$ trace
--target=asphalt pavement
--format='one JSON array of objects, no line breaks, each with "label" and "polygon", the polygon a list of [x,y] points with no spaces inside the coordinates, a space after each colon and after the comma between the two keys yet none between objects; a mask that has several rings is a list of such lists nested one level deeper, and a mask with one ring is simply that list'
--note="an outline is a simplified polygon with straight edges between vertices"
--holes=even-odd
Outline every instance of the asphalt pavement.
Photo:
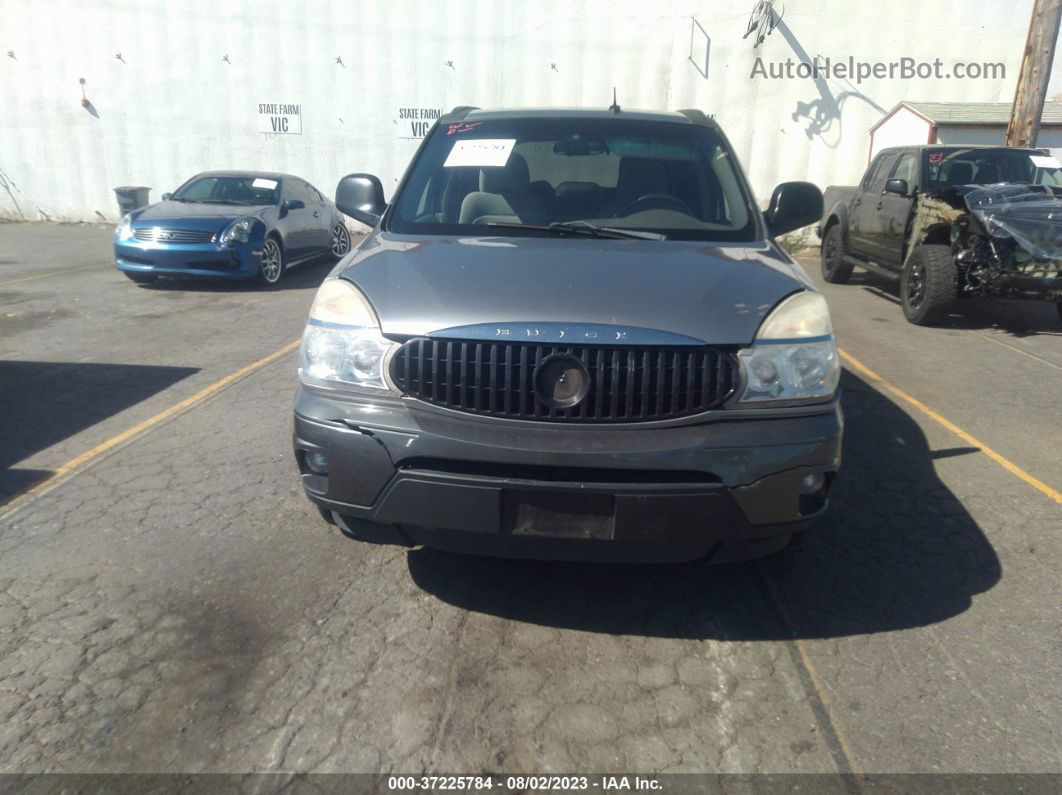
[{"label": "asphalt pavement", "polygon": [[975,304],[940,328],[917,328],[904,322],[892,286],[866,275],[825,289],[844,352],[845,462],[829,518],[800,544],[762,562],[716,566],[615,566],[507,561],[354,543],[323,522],[301,493],[290,447],[296,341],[316,286],[332,266],[324,261],[292,271],[278,289],[196,283],[138,287],[112,268],[108,227],[4,224],[0,226],[0,436],[0,530],[0,772],[493,771],[932,772],[1062,772],[1062,507],[1052,495],[1062,488],[1062,324],[1049,304]]}]

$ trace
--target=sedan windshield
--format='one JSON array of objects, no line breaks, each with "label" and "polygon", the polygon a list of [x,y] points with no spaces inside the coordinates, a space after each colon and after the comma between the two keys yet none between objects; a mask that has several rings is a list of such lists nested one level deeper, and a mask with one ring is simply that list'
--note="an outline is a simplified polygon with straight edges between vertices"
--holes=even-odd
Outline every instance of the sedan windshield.
[{"label": "sedan windshield", "polygon": [[717,131],[702,125],[616,118],[496,119],[438,126],[418,157],[388,223],[392,231],[417,234],[517,234],[628,237],[623,230],[657,233],[638,237],[730,241],[748,241],[756,238],[755,210],[727,144]]},{"label": "sedan windshield", "polygon": [[196,203],[213,203],[247,205],[271,205],[277,202],[281,183],[276,179],[256,176],[252,174],[235,176],[208,176],[195,178],[182,186],[171,196],[172,200]]}]

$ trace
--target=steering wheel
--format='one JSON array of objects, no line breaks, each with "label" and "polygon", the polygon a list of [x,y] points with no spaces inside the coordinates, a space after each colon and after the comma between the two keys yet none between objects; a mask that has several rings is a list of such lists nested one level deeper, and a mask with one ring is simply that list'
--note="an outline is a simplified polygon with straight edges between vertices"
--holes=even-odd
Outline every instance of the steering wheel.
[{"label": "steering wheel", "polygon": [[617,214],[617,217],[624,217],[633,213],[639,205],[653,203],[657,204],[670,205],[681,212],[688,215],[693,216],[694,214],[690,207],[684,202],[676,197],[670,195],[656,193],[658,194],[648,194],[641,196]]}]

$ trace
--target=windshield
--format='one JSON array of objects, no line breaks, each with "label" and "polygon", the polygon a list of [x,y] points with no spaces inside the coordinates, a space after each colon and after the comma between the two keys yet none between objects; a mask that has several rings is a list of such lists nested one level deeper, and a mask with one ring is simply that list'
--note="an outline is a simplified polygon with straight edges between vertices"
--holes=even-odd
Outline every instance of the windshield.
[{"label": "windshield", "polygon": [[215,203],[249,205],[269,205],[277,203],[281,183],[276,179],[251,175],[235,176],[211,176],[195,178],[181,186],[172,196],[172,200],[202,203]]},{"label": "windshield", "polygon": [[1039,168],[1037,176],[1033,184],[1052,186],[1062,186],[1062,167],[1049,166]]},{"label": "windshield", "polygon": [[1014,149],[972,149],[928,149],[927,154],[927,188],[931,190],[954,185],[987,185],[1001,183],[1054,184],[1054,180],[1049,175],[1045,177],[1045,169],[1039,168],[1033,158],[1039,158],[1043,161],[1054,160],[1036,152]]},{"label": "windshield", "polygon": [[389,225],[394,232],[431,234],[549,234],[542,229],[496,228],[490,225],[526,224],[542,227],[554,223],[587,222],[596,226],[661,233],[669,238],[747,242],[756,238],[755,212],[728,147],[717,131],[701,125],[612,119],[562,119],[554,118],[475,121],[438,127],[424,147],[398,197]]}]

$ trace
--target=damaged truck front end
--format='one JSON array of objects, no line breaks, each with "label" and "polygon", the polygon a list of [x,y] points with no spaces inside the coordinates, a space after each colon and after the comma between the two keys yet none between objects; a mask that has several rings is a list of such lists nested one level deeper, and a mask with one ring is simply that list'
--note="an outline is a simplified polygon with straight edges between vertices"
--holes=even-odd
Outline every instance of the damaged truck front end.
[{"label": "damaged truck front end", "polygon": [[901,273],[901,299],[907,319],[922,325],[938,321],[955,299],[973,296],[1046,300],[1055,302],[1062,317],[1062,188],[1047,185],[999,184],[987,186],[950,186],[918,196],[911,223],[908,248]]}]

